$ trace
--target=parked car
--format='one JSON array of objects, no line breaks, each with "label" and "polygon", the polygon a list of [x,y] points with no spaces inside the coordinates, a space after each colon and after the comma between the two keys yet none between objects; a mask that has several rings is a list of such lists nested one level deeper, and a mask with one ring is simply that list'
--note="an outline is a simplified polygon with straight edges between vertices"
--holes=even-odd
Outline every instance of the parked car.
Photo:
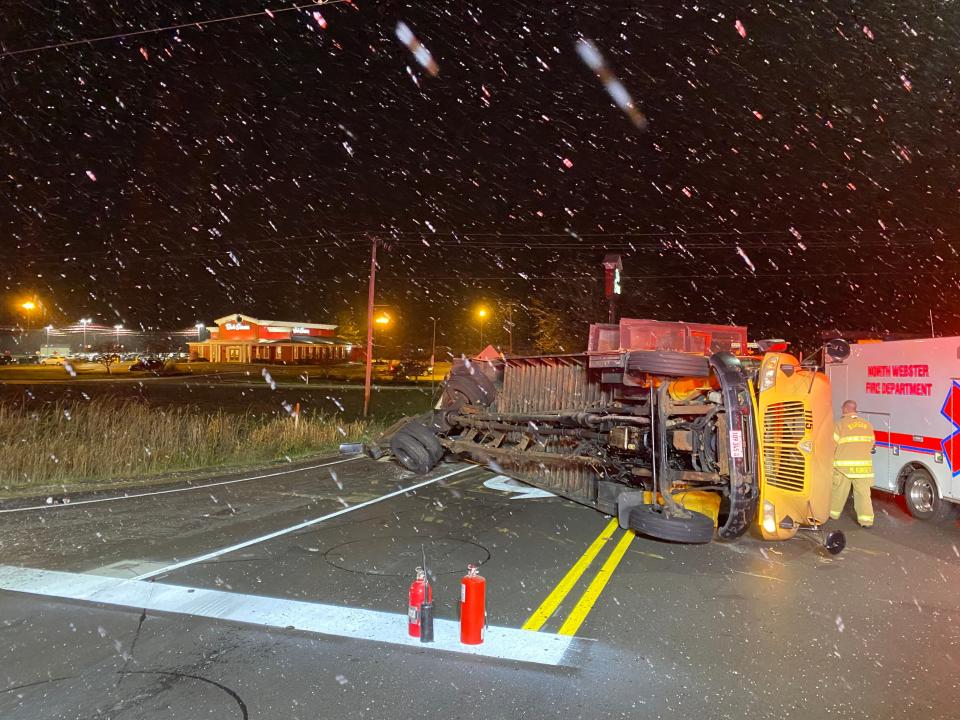
[{"label": "parked car", "polygon": [[67,359],[62,356],[55,355],[51,356],[43,357],[39,362],[40,365],[62,365],[66,363]]},{"label": "parked car", "polygon": [[158,358],[146,357],[142,357],[130,366],[130,371],[156,371],[162,369],[164,364],[163,360]]},{"label": "parked car", "polygon": [[14,363],[14,358],[10,355],[4,355],[0,356],[0,366],[9,365]]},{"label": "parked car", "polygon": [[392,365],[390,369],[392,377],[395,382],[402,382],[410,379],[414,379],[425,374],[429,366],[428,362],[410,358],[402,360]]},{"label": "parked car", "polygon": [[29,355],[27,356],[23,356],[16,359],[16,364],[25,365],[34,365],[39,364],[40,358],[36,355]]}]

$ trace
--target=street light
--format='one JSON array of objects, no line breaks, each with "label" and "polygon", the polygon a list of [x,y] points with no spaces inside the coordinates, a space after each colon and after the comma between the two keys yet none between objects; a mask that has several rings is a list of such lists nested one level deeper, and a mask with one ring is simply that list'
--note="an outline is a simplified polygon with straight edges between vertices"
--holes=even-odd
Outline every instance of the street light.
[{"label": "street light", "polygon": [[201,323],[196,323],[195,326],[197,333],[198,342],[202,342],[202,333],[205,328],[205,324]]},{"label": "street light", "polygon": [[385,329],[390,324],[392,320],[390,316],[385,312],[380,312],[382,313],[374,318],[374,323],[381,328]]},{"label": "street light", "polygon": [[113,326],[116,332],[116,344],[118,350],[120,347],[120,332],[123,328],[122,324],[117,324]]},{"label": "street light", "polygon": [[477,314],[479,319],[480,337],[480,348],[482,352],[484,343],[484,322],[488,312],[486,308],[482,307],[478,309]]},{"label": "street light", "polygon": [[86,351],[87,347],[87,326],[93,321],[88,318],[81,318],[79,321],[82,327],[83,333],[83,350]]},{"label": "street light", "polygon": [[50,341],[50,332],[55,328],[51,325],[47,325],[44,329],[46,332],[46,344],[49,349]]},{"label": "street light", "polygon": [[28,336],[31,328],[31,313],[35,310],[37,306],[35,302],[31,300],[27,300],[20,304],[20,307],[24,312],[26,320],[26,331]]}]

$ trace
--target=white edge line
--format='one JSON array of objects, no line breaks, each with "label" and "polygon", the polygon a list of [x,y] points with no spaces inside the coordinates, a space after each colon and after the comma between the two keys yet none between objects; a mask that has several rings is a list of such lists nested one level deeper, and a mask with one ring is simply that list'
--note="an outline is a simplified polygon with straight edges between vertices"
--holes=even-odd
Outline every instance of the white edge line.
[{"label": "white edge line", "polygon": [[131,499],[167,494],[198,490],[260,479],[265,479],[293,473],[326,467],[355,460],[363,459],[363,454],[352,457],[315,465],[230,480],[178,488],[140,493],[119,495],[108,497],[83,500],[62,504],[39,505],[5,509],[0,509],[0,514],[40,510],[66,509],[77,506],[89,504]]},{"label": "white edge line", "polygon": [[568,651],[583,647],[583,639],[499,626],[488,626],[483,644],[470,646],[460,644],[459,621],[440,618],[435,619],[435,643],[423,644],[408,635],[406,615],[370,609],[339,606],[282,598],[90,575],[0,565],[0,589],[56,599],[159,612],[274,628],[292,628],[304,632],[412,647],[421,652],[425,650],[455,653],[550,666],[576,666],[576,654]]},{"label": "white edge line", "polygon": [[187,566],[207,561],[226,554],[266,541],[273,539],[322,522],[415,490],[478,467],[474,465],[470,465],[440,476],[386,494],[314,519],[309,520],[283,529],[224,548],[178,562],[134,577],[133,580],[144,580],[177,570]]}]

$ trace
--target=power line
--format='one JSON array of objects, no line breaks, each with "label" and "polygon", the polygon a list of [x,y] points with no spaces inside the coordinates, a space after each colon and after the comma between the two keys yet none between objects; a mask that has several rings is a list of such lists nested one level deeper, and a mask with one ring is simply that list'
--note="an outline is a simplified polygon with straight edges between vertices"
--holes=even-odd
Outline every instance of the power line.
[{"label": "power line", "polygon": [[[189,253],[180,248],[170,248],[162,254],[147,254],[132,252],[130,257],[120,258],[125,261],[169,259],[172,254],[177,258],[213,257],[233,251],[253,248],[257,250],[255,246],[302,240],[324,240],[324,242],[314,242],[307,244],[306,248],[321,248],[358,242],[353,239],[326,238],[324,232],[314,234],[245,240],[236,240],[227,245],[213,246],[197,252]],[[73,259],[81,257],[111,256],[126,249],[122,244],[113,247],[94,250],[80,250],[76,251],[66,248],[59,252],[52,252],[18,254],[16,250],[11,251],[18,261],[42,260],[49,259],[59,262],[65,259]],[[292,252],[291,247],[267,248],[270,252]],[[198,245],[193,241],[190,249],[196,249]]]},{"label": "power line", "polygon": [[633,243],[626,241],[570,243],[549,243],[539,242],[534,244],[519,242],[473,242],[427,246],[420,242],[397,244],[401,247],[418,247],[428,249],[448,249],[465,248],[484,249],[563,250],[620,250],[629,251],[662,250],[707,249],[733,250],[738,246],[761,250],[782,248],[793,249],[850,247],[855,248],[874,245],[895,246],[942,243],[951,242],[946,238],[916,238],[907,240],[882,239],[857,241],[857,245],[851,245],[845,240],[762,240],[752,239],[742,242],[708,242],[700,241],[688,243],[677,240],[658,243]]},{"label": "power line", "polygon": [[[299,258],[318,252],[330,253],[356,246],[357,240],[329,240],[294,246],[249,247],[238,243],[233,246],[216,247],[188,253],[177,247],[161,252],[133,253],[123,256],[119,254],[124,248],[116,248],[101,251],[52,253],[41,255],[15,256],[18,262],[27,262],[34,266],[46,264],[59,264],[66,260],[103,258],[105,262],[115,262],[125,266],[148,262],[173,265],[200,260],[229,263],[231,256],[240,261],[250,261],[267,256],[279,254]],[[640,253],[671,253],[678,256],[691,255],[690,251],[734,254],[736,248],[730,245],[701,243],[681,245],[628,245],[614,244],[592,245],[562,245],[540,244],[535,246],[478,244],[449,247],[420,248],[426,251],[450,252],[459,247],[472,250],[542,252],[599,253],[603,252]],[[749,252],[788,252],[819,251],[846,248],[843,243],[806,243],[802,249],[793,244],[739,244]],[[931,244],[934,240],[897,242],[885,241],[862,242],[850,250],[879,246],[895,248],[910,245]],[[224,269],[233,269],[227,263]],[[235,265],[239,269],[244,269],[243,265]],[[878,254],[878,260],[886,257]]]},{"label": "power line", "polygon": [[[683,279],[695,280],[767,278],[771,279],[788,278],[801,279],[823,277],[903,277],[903,270],[887,272],[846,272],[842,271],[818,273],[783,272],[779,273],[752,273],[748,271],[741,272],[717,273],[706,272],[701,274],[655,274],[620,276],[625,280],[650,280]],[[553,281],[557,282],[582,281],[599,282],[603,280],[603,276],[486,276],[423,276],[419,275],[403,276],[390,275],[390,279],[410,278],[425,281],[450,281],[455,280],[472,282],[477,281],[530,282]],[[912,276],[956,275],[941,269],[930,269],[932,270],[912,272]]]},{"label": "power line", "polygon": [[[792,237],[816,234],[877,234],[901,232],[928,232],[933,233],[960,229],[960,225],[934,228],[920,227],[871,228],[826,228],[746,230],[697,230],[691,231],[679,230],[645,231],[628,230],[624,231],[599,231],[595,232],[568,230],[561,232],[478,230],[451,229],[439,230],[355,229],[332,231],[340,235],[380,234],[391,235],[409,235],[417,237],[433,237],[439,240],[449,239],[456,240],[461,238],[445,238],[446,235],[458,234],[464,238],[477,237],[560,237],[574,240],[585,237],[657,237],[788,235]],[[395,240],[395,242],[412,242],[407,240]]]},{"label": "power line", "polygon": [[[451,251],[459,248],[496,251],[513,250],[555,252],[683,252],[693,250],[733,252],[736,245],[754,251],[785,251],[859,248],[875,246],[903,247],[913,245],[928,246],[952,241],[946,237],[915,237],[900,239],[887,237],[859,239],[853,247],[844,239],[796,237],[787,231],[746,231],[742,233],[719,231],[636,233],[583,233],[578,235],[597,239],[581,240],[566,233],[463,233],[461,238],[434,237],[429,233],[402,231],[405,235],[418,235],[419,239],[392,239],[389,244],[398,248],[422,250],[425,254],[431,251]],[[104,257],[132,264],[143,261],[160,261],[173,262],[205,258],[212,260],[232,252],[245,252],[251,257],[279,253],[297,254],[310,251],[343,248],[365,241],[371,235],[390,236],[392,231],[331,231],[265,238],[221,240],[214,246],[201,246],[196,242],[191,243],[190,251],[175,247],[142,253],[129,250],[125,257],[118,257],[127,248],[122,244],[95,250],[64,250],[35,253],[11,251],[11,256],[19,262]],[[840,233],[855,234],[852,230],[805,230],[807,235]],[[659,242],[643,242],[620,239],[626,236],[661,238]],[[930,228],[901,228],[901,232],[934,233]],[[702,239],[712,235],[724,237],[713,242]],[[743,235],[735,244],[728,238]],[[701,238],[690,242],[682,241],[685,237]],[[861,230],[860,235],[880,231]],[[543,238],[566,238],[545,242]],[[779,236],[768,241],[761,236]],[[539,239],[525,242],[524,237]],[[422,240],[431,235],[429,244]]]},{"label": "power line", "polygon": [[[778,273],[752,273],[746,271],[740,272],[689,274],[650,274],[621,276],[625,280],[647,281],[652,280],[679,280],[702,281],[733,279],[759,279],[780,280],[784,278],[797,279],[817,278],[870,277],[902,277],[903,271],[877,272],[866,271],[858,272],[846,272],[842,271],[815,273],[782,272]],[[384,274],[384,281],[413,280],[428,282],[500,283],[579,282],[601,283],[604,277],[597,275],[560,275],[540,276],[526,275],[494,276],[428,276],[416,274]],[[290,277],[245,281],[244,286],[255,286],[281,284],[289,284],[297,279]],[[943,269],[932,269],[911,273],[916,277],[954,276],[955,274]]]},{"label": "power line", "polygon": [[91,38],[72,40],[40,46],[4,52],[0,53],[0,59],[17,55],[33,53],[85,44],[89,44],[106,41],[193,27],[201,28],[208,25],[256,17],[266,16],[271,17],[276,14],[335,4],[350,3],[352,0],[324,0],[324,1],[273,9],[265,9],[260,11],[242,14],[181,23],[162,27],[119,33]]},{"label": "power line", "polygon": [[[387,243],[400,247],[412,246],[430,248],[436,246],[510,248],[522,249],[560,249],[567,248],[580,250],[633,249],[648,247],[659,249],[673,249],[664,244],[644,245],[628,240],[593,240],[585,242],[579,238],[625,238],[634,237],[651,238],[720,237],[743,237],[753,243],[763,243],[756,236],[788,236],[791,247],[800,243],[808,247],[832,247],[841,242],[816,239],[806,239],[808,235],[825,234],[847,234],[856,235],[907,232],[934,234],[959,227],[932,228],[914,227],[903,227],[882,230],[861,228],[856,229],[828,228],[801,230],[799,238],[788,230],[727,231],[666,231],[646,232],[626,231],[588,232],[446,231],[442,234],[429,231],[392,230],[383,228],[364,230],[347,230],[337,229],[321,232],[263,238],[230,240],[221,245],[205,248],[204,253],[224,252],[257,245],[299,240],[324,239],[331,244],[343,244],[364,241],[371,235],[391,238]],[[117,252],[122,247],[112,247],[95,250],[69,250],[34,253],[17,253],[16,249],[12,250],[19,260],[107,255]],[[951,242],[949,237],[931,237],[902,240],[882,237],[872,242],[889,245],[918,243]],[[728,249],[732,245],[720,243],[686,243],[676,249],[690,248],[699,249],[713,248]],[[548,244],[540,240],[531,248],[521,238],[564,238],[565,242],[557,241]],[[397,235],[408,235],[418,239],[395,238]],[[446,237],[445,233],[457,233],[461,237]],[[503,238],[503,240],[482,240],[478,238]],[[775,245],[754,245],[760,249]],[[431,239],[427,246],[422,242],[425,238]],[[198,243],[191,240],[191,247],[196,248]],[[151,255],[150,260],[161,256]]]}]

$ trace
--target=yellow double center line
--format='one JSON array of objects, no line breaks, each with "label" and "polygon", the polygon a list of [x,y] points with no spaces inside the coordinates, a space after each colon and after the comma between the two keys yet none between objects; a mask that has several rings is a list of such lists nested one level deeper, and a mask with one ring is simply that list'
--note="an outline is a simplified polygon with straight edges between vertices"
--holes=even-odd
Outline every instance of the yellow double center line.
[{"label": "yellow double center line", "polygon": [[[613,518],[525,623],[522,627],[527,630],[539,630],[554,613],[583,575],[618,527],[618,520]],[[620,539],[612,552],[571,611],[558,632],[562,635],[575,635],[591,610],[635,537],[633,531],[628,530]]]}]

